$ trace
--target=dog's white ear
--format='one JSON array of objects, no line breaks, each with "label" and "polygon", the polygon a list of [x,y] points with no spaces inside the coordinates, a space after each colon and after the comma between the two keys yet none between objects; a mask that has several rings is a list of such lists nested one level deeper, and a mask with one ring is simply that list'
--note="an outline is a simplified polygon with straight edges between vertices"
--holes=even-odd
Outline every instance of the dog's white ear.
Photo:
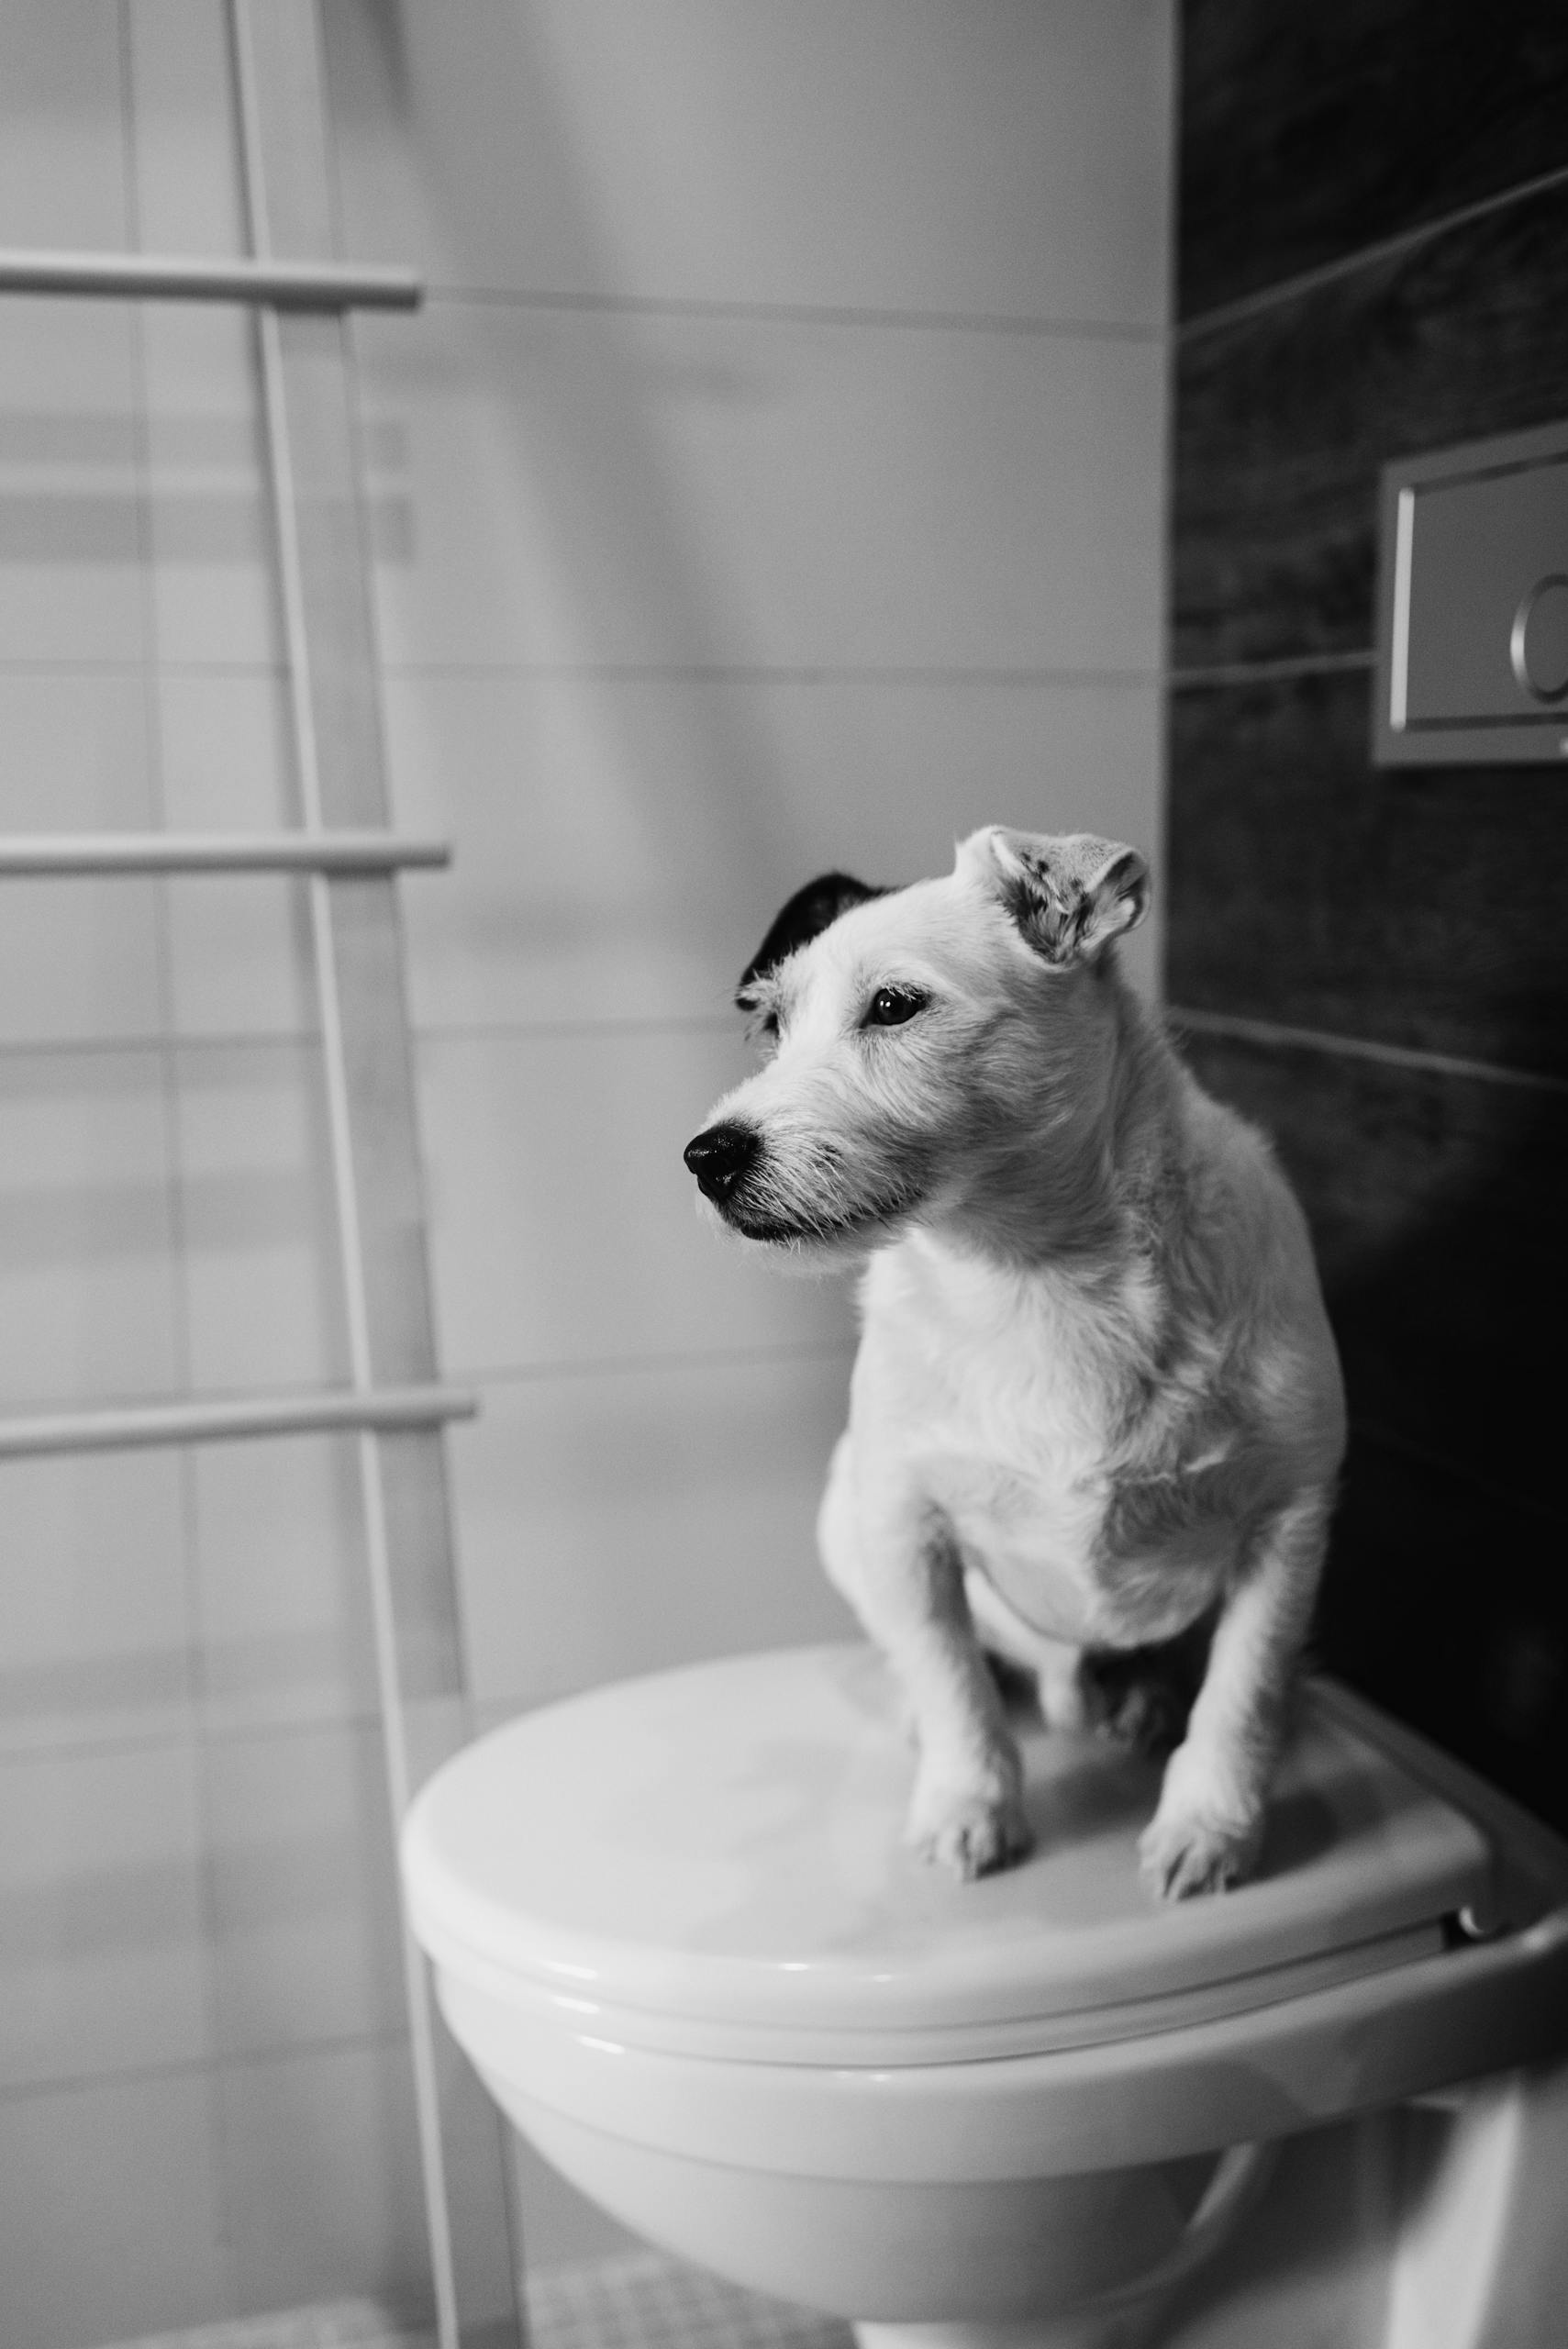
[{"label": "dog's white ear", "polygon": [[1147,863],[1136,849],[1090,835],[1045,836],[991,827],[960,844],[960,863],[976,863],[1032,949],[1051,963],[1062,965],[1094,959],[1117,937],[1139,924],[1148,913],[1152,890]]}]

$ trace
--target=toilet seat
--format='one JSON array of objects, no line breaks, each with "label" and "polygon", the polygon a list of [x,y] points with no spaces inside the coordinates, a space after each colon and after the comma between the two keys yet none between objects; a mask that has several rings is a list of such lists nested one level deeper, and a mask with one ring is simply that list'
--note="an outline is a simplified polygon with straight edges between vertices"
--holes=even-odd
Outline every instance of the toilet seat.
[{"label": "toilet seat", "polygon": [[1273,2140],[1521,2065],[1518,2109],[1540,2111],[1534,2142],[1552,2147],[1551,2086],[1568,2035],[1568,1849],[1533,1820],[1348,1692],[1316,1686],[1276,1786],[1261,1879],[1220,1898],[1157,1908],[1138,1886],[1135,1839],[1153,1803],[1157,1775],[1088,1741],[1029,1732],[1023,1744],[1040,1849],[1018,1871],[964,1887],[909,1858],[898,1840],[913,1763],[886,1674],[863,1648],[740,1658],[628,1684],[526,1717],[443,1765],[410,1809],[402,1854],[412,1928],[432,1959],[441,2012],[504,2114],[566,2177],[641,2234],[751,2288],[855,2319],[861,2339],[1057,2340],[1141,2325],[1179,2269],[1212,2253],[1270,2167]]},{"label": "toilet seat", "polygon": [[1134,1840],[1153,1803],[1156,1774],[1093,1742],[1035,1731],[1022,1740],[1041,1848],[1018,1870],[963,1887],[910,1859],[897,1841],[912,1764],[888,1675],[868,1649],[837,1647],[729,1659],[599,1691],[516,1720],[444,1764],[409,1809],[401,1852],[410,1924],[430,1957],[446,2021],[504,2110],[557,2165],[640,2223],[609,2186],[606,2164],[717,2182],[744,2172],[840,2181],[1021,2181],[1115,2169],[1272,2138],[1561,2054],[1568,2009],[1568,1851],[1549,1831],[1351,1692],[1316,1682],[1278,1780],[1261,1880],[1215,1899],[1156,1908],[1137,1885]]},{"label": "toilet seat", "polygon": [[1159,1770],[1086,1737],[1025,1730],[1022,1740],[1038,1850],[1021,1867],[965,1886],[908,1855],[899,1840],[912,1764],[890,1675],[868,1648],[812,1649],[725,1660],[624,1684],[529,1714],[480,1741],[440,1771],[412,1809],[404,1840],[405,1881],[416,1933],[449,1979],[617,2045],[655,2054],[783,2065],[919,2066],[1042,2055],[1223,2021],[1440,1954],[1461,1914],[1484,1922],[1498,1905],[1493,1849],[1480,1827],[1355,1722],[1353,1701],[1315,1686],[1276,1781],[1260,1878],[1219,1899],[1156,1906],[1138,1880],[1135,1841],[1155,1805]]}]

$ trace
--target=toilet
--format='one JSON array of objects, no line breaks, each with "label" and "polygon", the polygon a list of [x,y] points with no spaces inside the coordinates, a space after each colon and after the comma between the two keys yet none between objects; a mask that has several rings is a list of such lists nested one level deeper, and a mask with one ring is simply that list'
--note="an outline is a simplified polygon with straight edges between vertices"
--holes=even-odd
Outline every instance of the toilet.
[{"label": "toilet", "polygon": [[[1020,1867],[967,1886],[925,1865],[899,1842],[913,1762],[890,1674],[869,1648],[834,1646],[723,1659],[624,1683],[538,1710],[487,1735],[438,1770],[409,1809],[401,1849],[406,1902],[450,2029],[510,2121],[581,2189],[650,2240],[751,2288],[852,2321],[863,2349],[1119,2349],[1158,2337],[1166,2313],[1246,2243],[1278,2243],[1279,2213],[1265,2226],[1271,2170],[1302,2134],[1341,2124],[1362,2135],[1416,2103],[1429,2127],[1418,2178],[1385,2161],[1375,2204],[1390,2275],[1378,2349],[1476,2349],[1552,2337],[1543,2312],[1568,2294],[1562,2184],[1568,2159],[1568,1846],[1435,1750],[1334,1683],[1312,1681],[1275,1784],[1260,1876],[1225,1897],[1157,1907],[1139,1882],[1135,1844],[1157,1796],[1158,1768],[1092,1737],[1019,1725],[1037,1849]],[[1446,2280],[1462,2238],[1462,2289]]]}]

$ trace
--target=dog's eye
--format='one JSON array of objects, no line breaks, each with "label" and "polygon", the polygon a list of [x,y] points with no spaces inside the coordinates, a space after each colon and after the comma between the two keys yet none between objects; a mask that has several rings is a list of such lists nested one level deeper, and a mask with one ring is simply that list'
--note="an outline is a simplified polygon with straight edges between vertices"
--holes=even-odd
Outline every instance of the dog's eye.
[{"label": "dog's eye", "polygon": [[862,1025],[869,1027],[889,1027],[902,1024],[909,1020],[925,1007],[926,998],[917,991],[889,985],[879,990],[869,1004]]},{"label": "dog's eye", "polygon": [[780,1030],[777,1005],[762,999],[746,988],[737,993],[736,1004],[746,1018],[746,1031],[749,1041],[775,1040]]}]

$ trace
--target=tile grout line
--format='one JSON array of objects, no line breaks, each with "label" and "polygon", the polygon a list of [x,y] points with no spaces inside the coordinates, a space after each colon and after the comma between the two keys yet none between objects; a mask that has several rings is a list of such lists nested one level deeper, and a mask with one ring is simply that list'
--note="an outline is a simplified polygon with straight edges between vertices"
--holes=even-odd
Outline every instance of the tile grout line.
[{"label": "tile grout line", "polygon": [[1438,218],[1375,240],[1333,261],[1295,273],[1273,284],[1174,323],[1172,340],[1179,347],[1292,302],[1386,261],[1396,260],[1465,226],[1568,184],[1568,167],[1560,166],[1490,195],[1458,207]]},{"label": "tile grout line", "polygon": [[[1162,684],[1166,673],[1157,665],[1113,667],[1067,663],[1017,666],[951,663],[872,663],[667,662],[393,661],[382,662],[382,675],[393,681],[648,683],[684,683],[725,685],[869,686],[917,689],[1035,689],[1052,686],[1098,690],[1147,689]],[[0,653],[0,677],[99,675],[137,678],[145,664],[107,657],[7,658]],[[156,664],[159,676],[184,681],[220,679],[284,682],[284,671],[268,662],[172,660]]]},{"label": "tile grout line", "polygon": [[383,663],[388,678],[486,682],[499,679],[617,684],[682,683],[742,685],[870,686],[922,689],[950,688],[1035,689],[1045,686],[1098,689],[1145,689],[1161,685],[1165,673],[1159,665],[1107,666],[1072,662],[1016,665],[951,662],[868,663],[704,662],[393,662]]},{"label": "tile grout line", "polygon": [[1305,1028],[1167,1003],[1164,1015],[1171,1025],[1193,1033],[1266,1045],[1281,1045],[1441,1075],[1462,1078],[1546,1094],[1568,1094],[1568,1078],[1540,1071],[1510,1068],[1507,1065]]},{"label": "tile grout line", "polygon": [[1407,1437],[1374,1419],[1364,1417],[1351,1410],[1351,1431],[1370,1444],[1429,1469],[1434,1469],[1498,1504],[1540,1520],[1544,1524],[1559,1530],[1568,1520],[1563,1511],[1553,1512],[1544,1502],[1504,1486],[1423,1444],[1418,1439]]},{"label": "tile grout line", "polygon": [[[157,1053],[164,1143],[172,1354],[177,1380],[189,1388],[194,1366],[191,1286],[185,1196],[172,900],[168,882],[158,882],[152,891],[161,1025]],[[137,431],[141,478],[138,501],[141,693],[149,763],[150,811],[165,830],[168,824],[167,780],[159,661],[160,635],[153,518],[153,433],[145,311],[132,303],[129,324],[139,378]],[[201,2029],[209,2060],[222,2043],[222,2003],[218,1963],[220,1914],[212,1787],[200,1742],[188,1737],[177,1742],[187,1765],[192,1826],[198,1842],[192,1872],[200,1937]],[[197,1486],[198,1464],[187,1448],[178,1455],[179,1535],[182,1544],[185,1707],[192,1726],[199,1725],[207,1695]],[[129,0],[119,0],[122,151],[128,231],[132,247],[140,248],[142,232],[135,39]],[[216,2072],[204,2064],[202,2103],[207,2155],[217,2176],[215,2208],[223,2209],[228,2165],[223,2103]],[[231,2287],[232,2252],[225,2241],[222,2261]]]},{"label": "tile grout line", "polygon": [[116,2069],[100,2069],[79,2075],[60,2075],[39,2080],[17,2080],[0,2084],[0,2107],[56,2096],[84,2095],[108,2088],[138,2087],[231,2072],[261,2069],[283,2063],[384,2049],[395,2051],[406,2042],[405,2032],[383,2030],[299,2041]]},{"label": "tile grout line", "polygon": [[905,306],[773,302],[740,298],[577,292],[557,289],[472,285],[427,280],[425,298],[428,306],[494,308],[593,317],[672,318],[859,329],[982,334],[1019,339],[1121,342],[1155,348],[1169,340],[1172,328],[1164,323],[1047,317],[1043,315],[944,310]]},{"label": "tile grout line", "polygon": [[1377,656],[1371,647],[1218,663],[1170,667],[1164,681],[1171,693],[1198,688],[1283,681],[1319,674],[1354,674],[1372,670]]},{"label": "tile grout line", "polygon": [[[165,1165],[172,1355],[177,1384],[189,1390],[193,1378],[192,1308],[177,1039],[177,1003],[172,892],[161,880],[151,891],[161,1025],[157,1048]],[[132,303],[128,316],[139,389],[136,428],[140,481],[137,507],[141,642],[140,682],[152,816],[158,828],[169,829],[164,731],[160,687],[157,550],[152,526],[153,473],[151,403],[144,309]],[[219,1907],[216,1862],[212,1790],[195,1740],[171,1740],[188,1754],[190,1814],[198,1846],[192,1867],[200,1924],[202,2027],[206,2046],[215,2050],[221,2039],[221,2000],[217,1971]],[[180,1452],[176,1465],[183,1575],[184,1705],[189,1720],[199,1724],[207,1698],[196,1462],[188,1449]],[[128,232],[132,249],[142,248],[135,43],[129,0],[120,0],[121,131]],[[208,2096],[209,2149],[222,2166],[222,2115],[217,2096]]]},{"label": "tile grout line", "polygon": [[453,1372],[453,1384],[482,1388],[581,1377],[604,1377],[700,1369],[761,1367],[789,1363],[851,1361],[858,1341],[852,1336],[844,1338],[805,1339],[753,1347],[717,1347],[687,1353],[659,1353],[573,1359],[560,1358],[539,1364],[499,1364]]},{"label": "tile grout line", "polygon": [[[0,1059],[156,1057],[166,1042],[176,1053],[319,1052],[321,1040],[314,1029],[277,1029],[178,1035],[72,1036],[0,1039]],[[720,1013],[675,1013],[668,1017],[491,1020],[417,1027],[412,1032],[417,1044],[468,1043],[539,1039],[588,1041],[604,1036],[728,1035],[740,1040],[740,1031],[733,1014]]]}]

